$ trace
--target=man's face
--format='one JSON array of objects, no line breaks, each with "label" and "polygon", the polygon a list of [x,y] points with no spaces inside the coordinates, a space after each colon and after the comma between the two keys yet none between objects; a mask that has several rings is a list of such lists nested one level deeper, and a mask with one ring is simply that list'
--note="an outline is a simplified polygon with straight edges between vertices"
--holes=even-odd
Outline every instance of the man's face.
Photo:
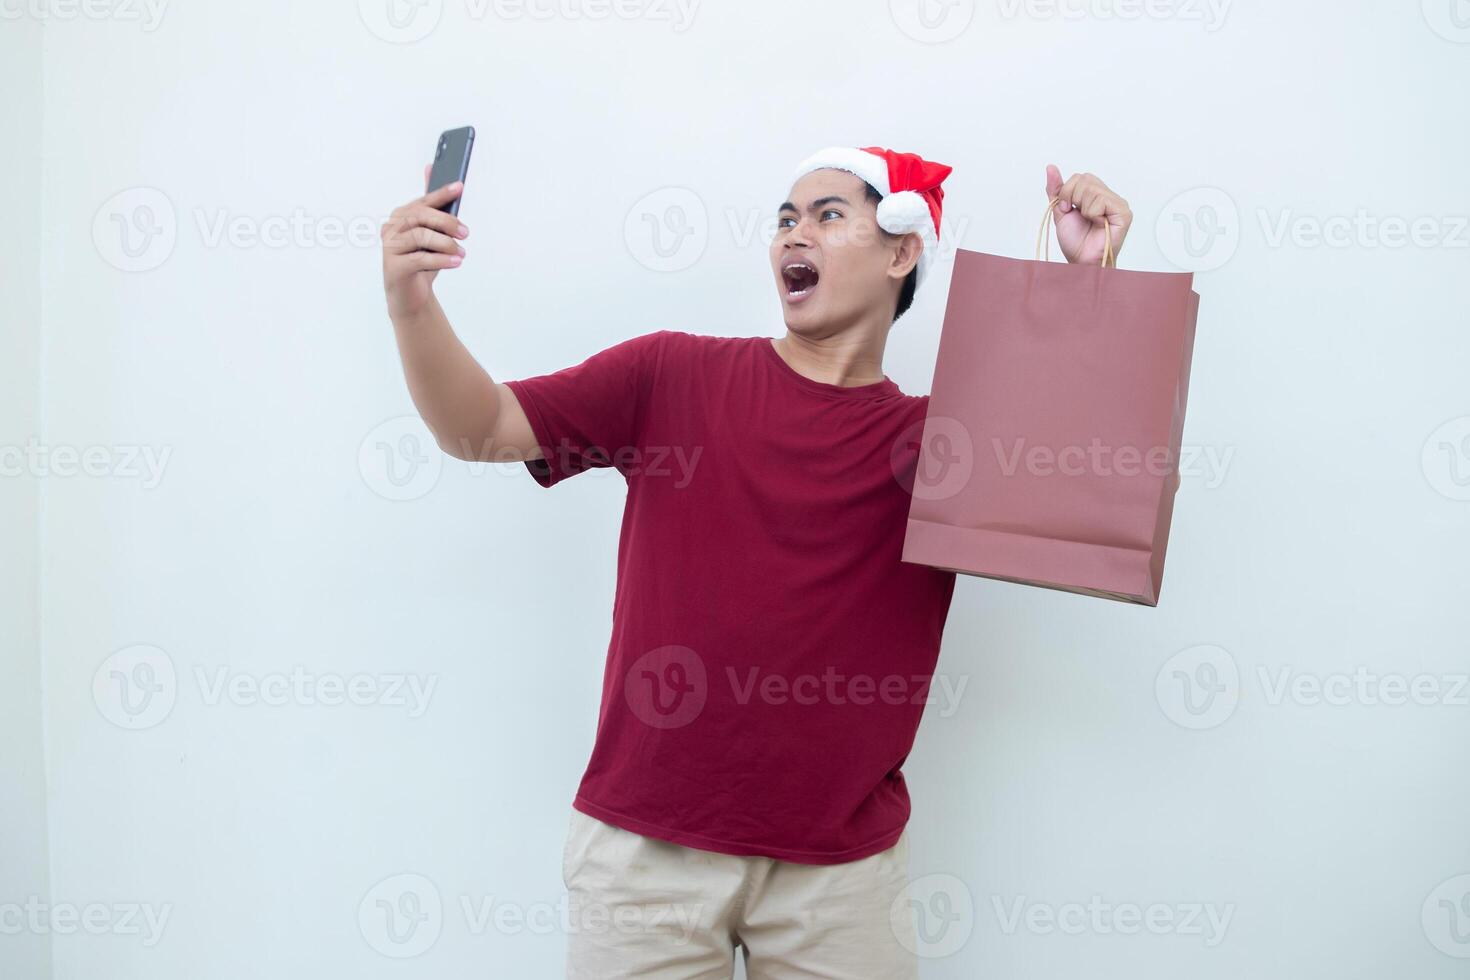
[{"label": "man's face", "polygon": [[776,234],[771,247],[771,260],[787,326],[792,330],[820,332],[821,327],[841,326],[872,315],[874,308],[882,309],[886,323],[892,316],[897,289],[917,259],[918,235],[886,236],[877,225],[875,204],[867,199],[863,181],[854,174],[834,169],[820,169],[803,176],[792,188],[790,198],[779,209]]}]

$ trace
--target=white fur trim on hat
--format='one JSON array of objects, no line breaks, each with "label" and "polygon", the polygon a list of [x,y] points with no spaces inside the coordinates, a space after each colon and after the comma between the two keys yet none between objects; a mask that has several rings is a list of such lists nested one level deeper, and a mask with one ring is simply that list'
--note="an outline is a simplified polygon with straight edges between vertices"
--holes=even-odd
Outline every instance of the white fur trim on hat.
[{"label": "white fur trim on hat", "polygon": [[890,192],[887,161],[876,155],[855,147],[829,147],[811,156],[801,163],[792,177],[792,184],[813,170],[829,168],[838,169],[853,173],[870,184],[886,198]]}]

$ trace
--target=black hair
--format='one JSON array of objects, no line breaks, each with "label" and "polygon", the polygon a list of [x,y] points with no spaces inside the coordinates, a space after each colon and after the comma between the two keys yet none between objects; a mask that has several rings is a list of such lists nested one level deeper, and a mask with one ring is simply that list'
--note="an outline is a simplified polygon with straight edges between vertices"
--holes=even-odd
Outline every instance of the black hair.
[{"label": "black hair", "polygon": [[[917,263],[905,279],[899,293],[896,310],[893,318],[894,322],[910,308],[915,294],[917,282]],[[879,191],[868,182],[863,181],[867,200],[875,204],[881,202],[883,198]],[[884,234],[892,236],[885,229]]]}]

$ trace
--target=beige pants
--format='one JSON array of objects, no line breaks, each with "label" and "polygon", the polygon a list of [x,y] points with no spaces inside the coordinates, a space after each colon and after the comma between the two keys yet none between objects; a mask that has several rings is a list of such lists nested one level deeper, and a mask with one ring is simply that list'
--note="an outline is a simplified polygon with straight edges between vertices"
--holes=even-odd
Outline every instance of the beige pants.
[{"label": "beige pants", "polygon": [[743,948],[748,980],[782,980],[819,977],[836,980],[914,980],[918,974],[913,919],[901,895],[907,884],[908,843],[906,831],[889,850],[857,861],[833,865],[806,865],[762,857],[745,857],[693,849],[634,833],[573,810],[563,861],[563,878],[569,893],[570,927],[567,973],[568,980],[612,980],[635,977],[647,980],[731,980],[737,946]]}]

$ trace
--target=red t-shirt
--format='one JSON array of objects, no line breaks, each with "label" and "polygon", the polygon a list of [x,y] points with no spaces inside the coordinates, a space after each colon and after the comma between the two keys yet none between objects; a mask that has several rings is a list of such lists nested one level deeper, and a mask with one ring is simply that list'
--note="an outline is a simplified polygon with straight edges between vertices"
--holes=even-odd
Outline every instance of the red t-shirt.
[{"label": "red t-shirt", "polygon": [[665,330],[629,339],[559,372],[509,382],[547,458],[525,464],[544,487],[596,466],[615,466],[627,480],[612,625],[595,746],[573,805],[584,813],[634,832],[699,849],[817,864],[854,861],[894,845],[911,810],[901,767],[911,749],[935,668],[955,574],[900,560],[926,397],[907,396],[889,379],[850,388],[809,380],[785,363],[767,338],[710,337]]}]

